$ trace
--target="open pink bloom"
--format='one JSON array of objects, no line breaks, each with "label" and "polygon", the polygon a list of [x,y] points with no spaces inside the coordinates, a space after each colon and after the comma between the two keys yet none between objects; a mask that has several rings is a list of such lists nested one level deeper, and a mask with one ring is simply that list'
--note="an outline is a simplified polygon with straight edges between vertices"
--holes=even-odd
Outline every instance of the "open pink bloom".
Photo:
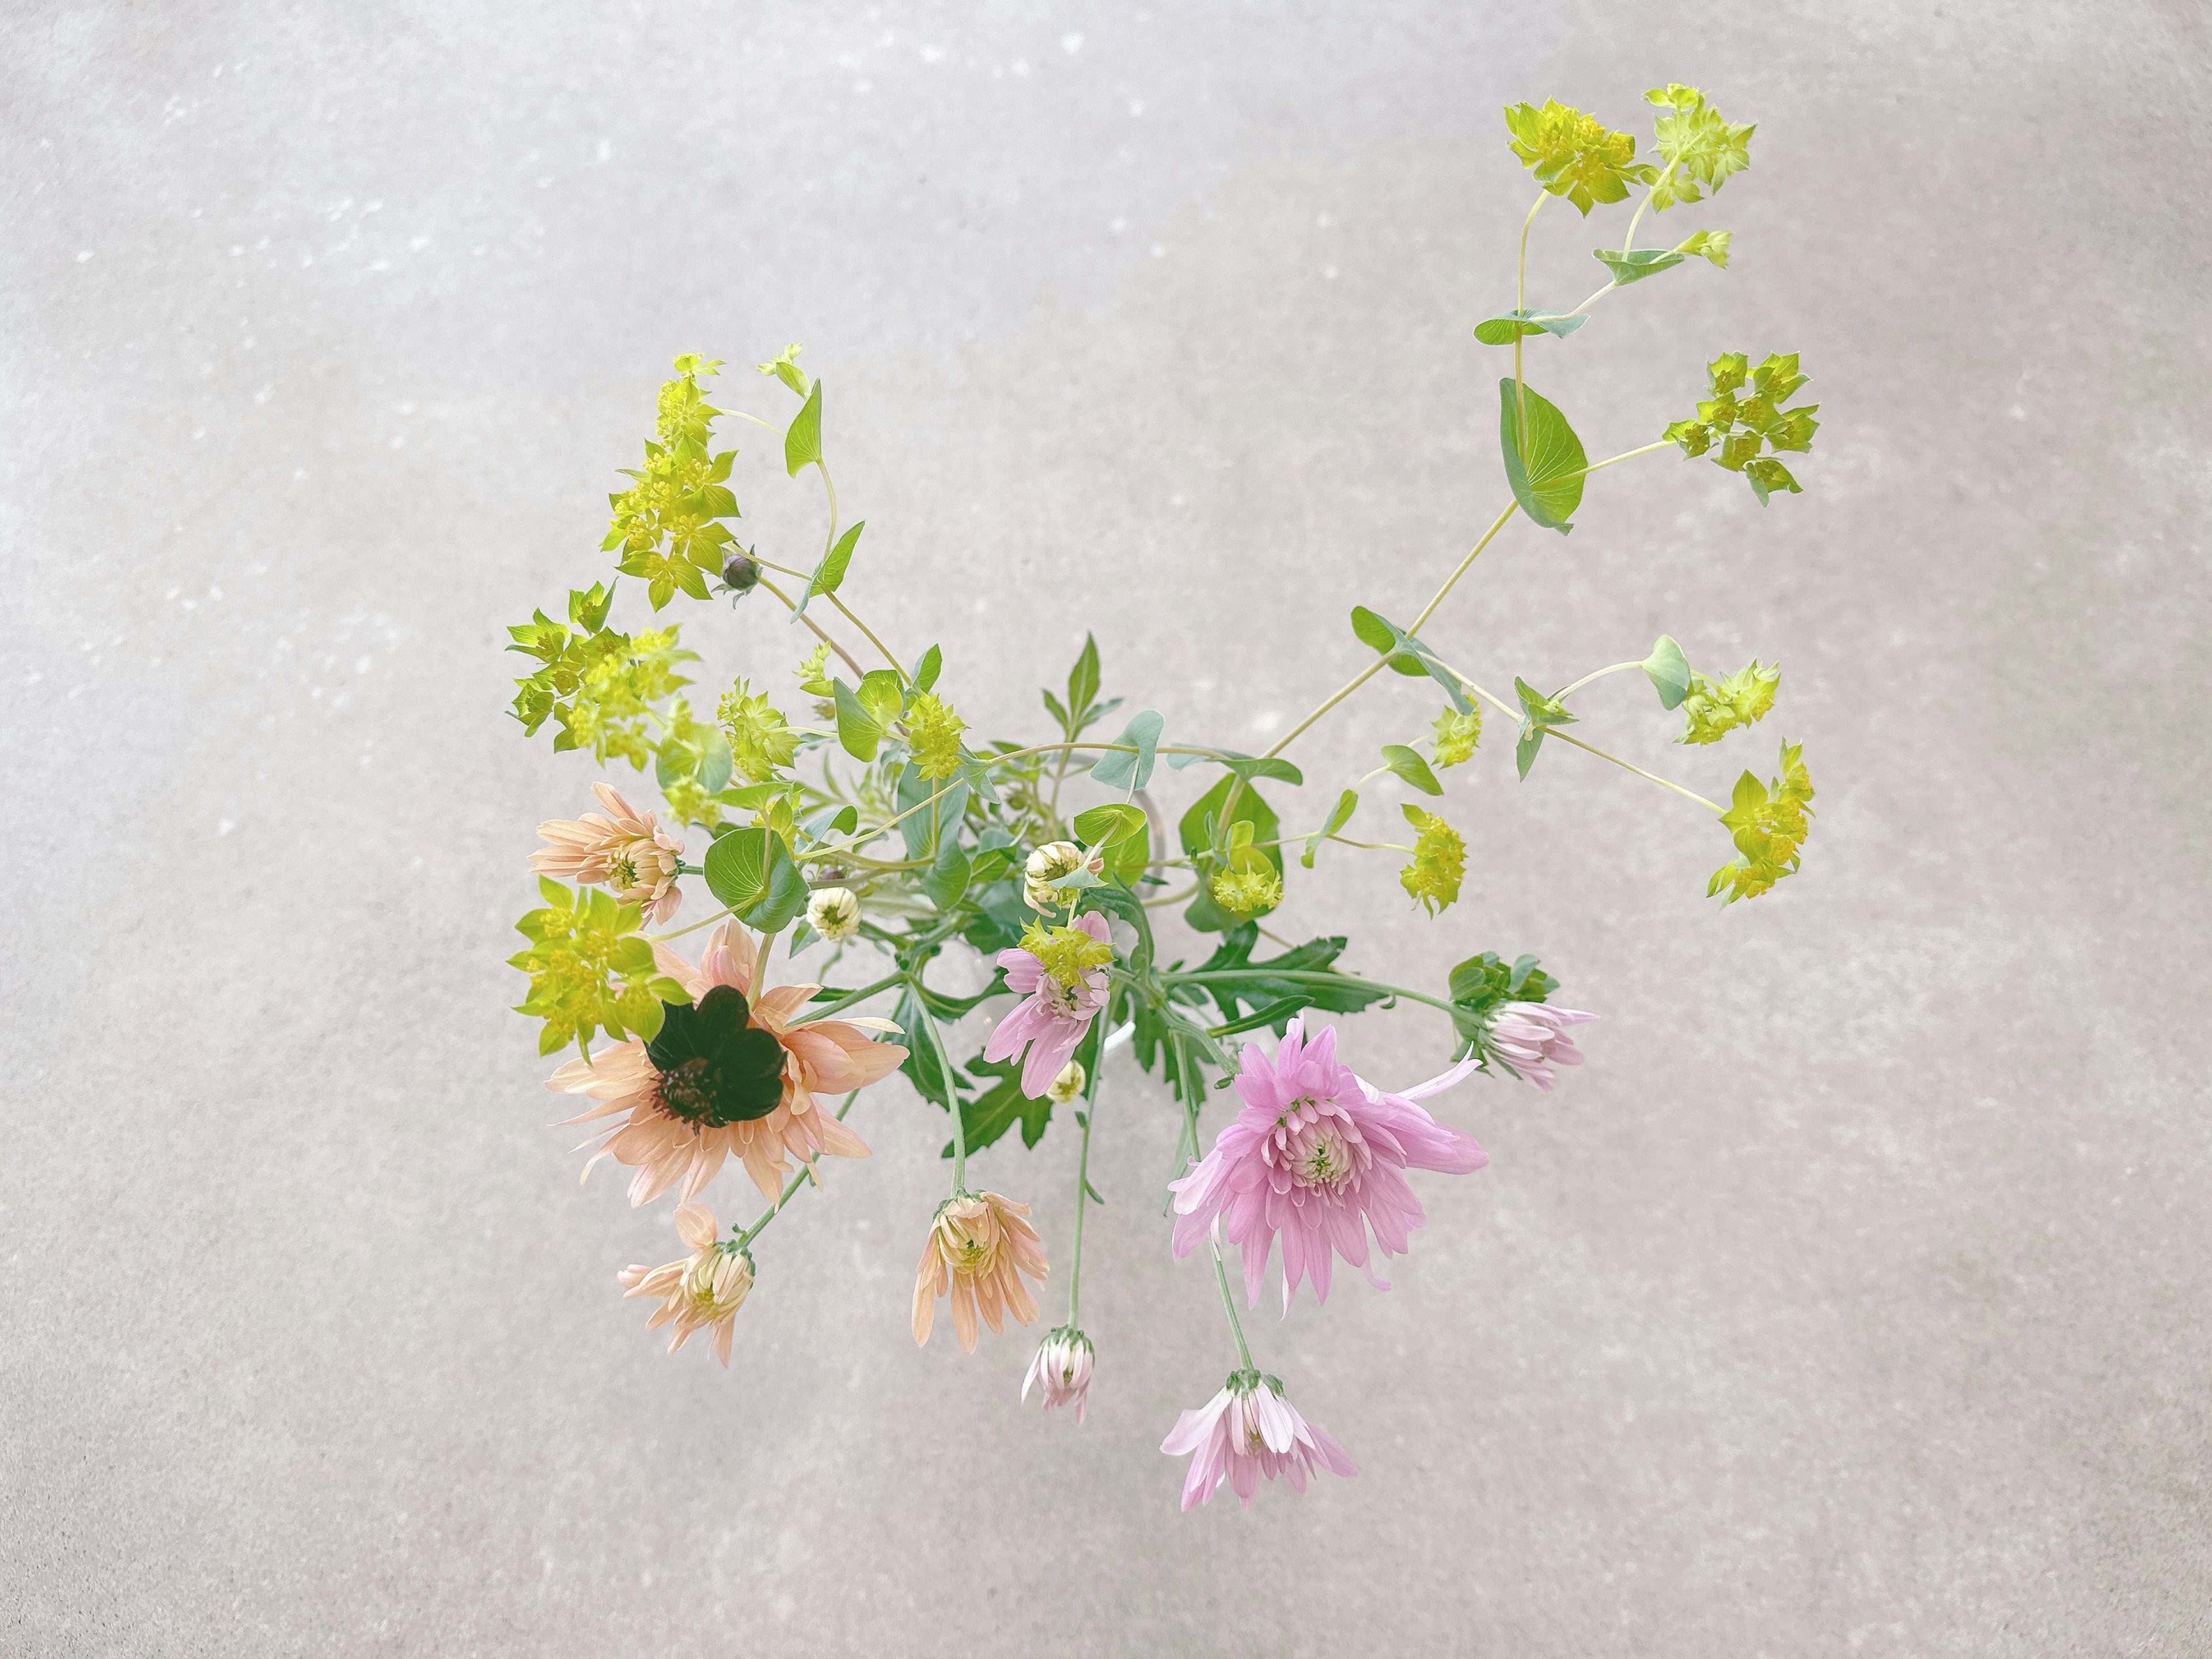
[{"label": "open pink bloom", "polygon": [[1282,1395],[1279,1382],[1249,1370],[1233,1373],[1223,1389],[1202,1407],[1182,1412],[1176,1426],[1162,1443],[1161,1451],[1170,1455],[1192,1455],[1181,1499],[1183,1510],[1208,1501],[1224,1479],[1248,1507],[1261,1479],[1286,1478],[1296,1492],[1304,1492],[1307,1474],[1318,1466],[1346,1478],[1357,1473],[1344,1449],[1319,1425],[1309,1423]]},{"label": "open pink bloom", "polygon": [[1077,1425],[1083,1423],[1087,1409],[1087,1391],[1094,1364],[1094,1349],[1086,1334],[1071,1326],[1062,1326],[1048,1334],[1033,1358],[1024,1383],[1022,1397],[1025,1402],[1033,1386],[1041,1387],[1042,1403],[1048,1410],[1073,1403]]},{"label": "open pink bloom", "polygon": [[1595,1019],[1593,1014],[1540,1004],[1513,1002],[1500,1006],[1491,1017],[1486,1039],[1491,1052],[1526,1080],[1547,1091],[1554,1086],[1550,1065],[1571,1066],[1583,1064],[1584,1058],[1565,1030],[1568,1025]]},{"label": "open pink bloom", "polygon": [[[568,1122],[615,1118],[586,1171],[603,1156],[636,1170],[629,1188],[632,1203],[645,1203],[680,1182],[679,1197],[688,1202],[712,1180],[727,1158],[738,1158],[765,1197],[777,1198],[793,1158],[811,1168],[817,1153],[865,1158],[867,1146],[817,1101],[817,1093],[844,1093],[881,1079],[905,1060],[904,1047],[872,1040],[868,1030],[895,1030],[890,1022],[870,1017],[793,1024],[818,987],[808,984],[778,986],[753,997],[757,951],[743,927],[727,922],[716,930],[697,969],[665,944],[653,946],[659,970],[682,983],[696,1001],[688,1008],[671,1008],[662,1034],[650,1045],[635,1041],[610,1045],[587,1059],[572,1060],[552,1074],[549,1089],[590,1096],[599,1103]],[[679,1028],[706,1013],[720,1014],[743,1033],[738,1065],[693,1046],[679,1062],[671,1049]],[[671,1062],[665,1072],[653,1060],[656,1048]]]},{"label": "open pink bloom", "polygon": [[[1029,1047],[1020,1080],[1024,1095],[1041,1099],[1069,1062],[1089,1024],[1106,1004],[1109,981],[1103,967],[1083,970],[1073,987],[1060,984],[1030,950],[1018,947],[1000,951],[996,961],[1006,969],[1008,987],[1025,999],[1001,1019],[987,1041],[983,1057],[993,1061],[1010,1059]],[[1106,918],[1092,912],[1077,918],[1074,926],[1103,945],[1109,940]]]},{"label": "open pink bloom", "polygon": [[681,901],[676,871],[684,848],[681,840],[659,829],[653,813],[636,811],[611,786],[603,781],[592,785],[593,793],[611,817],[589,812],[578,820],[549,820],[540,824],[538,834],[552,844],[530,855],[532,871],[583,884],[605,884],[618,900],[640,906],[647,920],[659,924],[674,914]]},{"label": "open pink bloom", "polygon": [[1176,1194],[1173,1251],[1180,1258],[1204,1237],[1217,1216],[1240,1249],[1249,1304],[1255,1304],[1277,1233],[1283,1238],[1285,1311],[1296,1285],[1310,1273],[1317,1299],[1326,1301],[1335,1255],[1364,1271],[1379,1288],[1389,1288],[1369,1267],[1368,1227],[1385,1255],[1406,1253],[1410,1229],[1422,1224],[1425,1215],[1402,1174],[1409,1166],[1461,1174],[1481,1168],[1488,1158],[1468,1134],[1438,1124],[1414,1102],[1455,1084],[1476,1066],[1473,1056],[1437,1078],[1397,1094],[1380,1092],[1337,1060],[1333,1028],[1306,1042],[1302,1020],[1291,1019],[1271,1062],[1255,1042],[1246,1046],[1236,1087],[1246,1104],[1201,1162],[1170,1188]]}]

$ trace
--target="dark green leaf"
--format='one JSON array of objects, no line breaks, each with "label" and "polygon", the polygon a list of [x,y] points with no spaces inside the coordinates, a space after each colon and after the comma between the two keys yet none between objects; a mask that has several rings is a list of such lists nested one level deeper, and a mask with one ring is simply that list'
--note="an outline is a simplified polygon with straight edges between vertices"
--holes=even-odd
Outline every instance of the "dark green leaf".
[{"label": "dark green leaf", "polygon": [[[1024,1146],[1033,1148],[1042,1138],[1054,1109],[1049,1099],[1033,1100],[1021,1093],[1019,1060],[990,1061],[978,1054],[962,1066],[979,1085],[987,1079],[997,1079],[973,1098],[962,1103],[962,1127],[967,1151],[971,1155],[996,1143],[1018,1121]],[[943,1156],[951,1157],[951,1142],[946,1142]]]},{"label": "dark green leaf", "polygon": [[1273,1027],[1311,1004],[1311,1000],[1300,994],[1281,999],[1241,1018],[1209,1029],[1208,1035],[1217,1039],[1264,1027]]},{"label": "dark green leaf", "polygon": [[[1538,526],[1566,532],[1572,528],[1569,520],[1581,501],[1588,462],[1582,442],[1558,409],[1522,382],[1517,398],[1516,382],[1509,378],[1500,380],[1500,437],[1502,455],[1510,486],[1521,509]],[[1523,445],[1518,405],[1525,400],[1528,426]]]},{"label": "dark green leaf", "polygon": [[935,857],[919,884],[921,890],[941,912],[951,912],[966,892],[970,875],[970,860],[953,836],[946,836],[941,838]]}]

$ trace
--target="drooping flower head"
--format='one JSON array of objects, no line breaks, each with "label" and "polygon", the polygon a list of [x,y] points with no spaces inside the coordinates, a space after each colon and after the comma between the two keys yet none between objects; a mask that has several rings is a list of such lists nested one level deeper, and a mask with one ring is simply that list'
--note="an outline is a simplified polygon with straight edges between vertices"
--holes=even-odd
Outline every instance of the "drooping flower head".
[{"label": "drooping flower head", "polygon": [[1585,1060],[1565,1030],[1570,1025],[1595,1019],[1594,1014],[1543,1004],[1516,1001],[1500,1005],[1488,1018],[1484,1041],[1490,1052],[1520,1077],[1547,1092],[1554,1086],[1551,1065],[1577,1066]]},{"label": "drooping flower head", "polygon": [[1407,1252],[1409,1231],[1425,1218],[1402,1173],[1409,1167],[1463,1174],[1484,1166],[1488,1158],[1467,1133],[1438,1124],[1414,1103],[1458,1082],[1479,1063],[1473,1056],[1437,1078],[1397,1094],[1376,1091],[1338,1060],[1333,1028],[1307,1041],[1301,1019],[1291,1019],[1272,1059],[1255,1043],[1246,1045],[1237,1086],[1244,1107],[1191,1172],[1175,1182],[1174,1255],[1181,1258],[1205,1237],[1217,1216],[1240,1250],[1250,1304],[1255,1304],[1277,1234],[1283,1239],[1285,1307],[1301,1279],[1310,1274],[1317,1299],[1326,1301],[1335,1255],[1365,1272],[1380,1288],[1389,1288],[1369,1267],[1369,1228],[1385,1255]]},{"label": "drooping flower head", "polygon": [[627,1297],[658,1297],[663,1303],[648,1322],[648,1329],[674,1322],[669,1352],[672,1353],[699,1329],[713,1329],[715,1353],[726,1369],[730,1359],[734,1316],[752,1288],[754,1273],[750,1254],[735,1243],[718,1243],[719,1224],[712,1211],[701,1204],[679,1204],[674,1216],[678,1233],[693,1251],[689,1257],[652,1268],[634,1265],[617,1274]]},{"label": "drooping flower head", "polygon": [[957,1194],[940,1206],[933,1220],[917,1269],[911,1324],[917,1345],[926,1344],[933,1325],[938,1297],[948,1296],[957,1337],[963,1350],[972,1353],[977,1346],[977,1313],[994,1334],[1001,1332],[1006,1314],[1024,1325],[1034,1321],[1039,1310],[1020,1273],[1042,1281],[1049,1272],[1037,1234],[1026,1220],[1030,1207],[988,1192]]},{"label": "drooping flower head", "polygon": [[587,813],[577,820],[549,820],[541,823],[537,833],[552,845],[530,855],[532,871],[583,884],[605,884],[619,901],[638,905],[647,921],[658,923],[674,915],[682,899],[676,876],[684,843],[659,827],[654,814],[635,810],[611,786],[602,781],[592,787],[607,814]]},{"label": "drooping flower head", "polygon": [[866,1158],[866,1145],[817,1101],[817,1095],[849,1091],[884,1078],[906,1058],[903,1046],[874,1041],[869,1031],[895,1029],[887,1022],[866,1017],[794,1024],[817,987],[801,983],[755,992],[756,949],[744,928],[728,922],[716,930],[697,969],[664,944],[653,947],[660,969],[694,997],[691,1005],[668,1005],[661,1032],[649,1044],[629,1041],[562,1066],[547,1084],[556,1091],[588,1095],[600,1103],[568,1122],[613,1118],[591,1164],[605,1156],[636,1170],[629,1190],[633,1204],[645,1203],[680,1182],[679,1197],[689,1201],[711,1181],[727,1157],[738,1158],[765,1197],[776,1198],[794,1157],[811,1168],[817,1153]]},{"label": "drooping flower head", "polygon": [[1025,1377],[1021,1398],[1026,1402],[1032,1387],[1041,1387],[1042,1404],[1048,1409],[1072,1404],[1079,1426],[1087,1413],[1087,1391],[1093,1368],[1094,1346],[1085,1334],[1071,1325],[1057,1328],[1048,1334],[1034,1357]]},{"label": "drooping flower head", "polygon": [[1106,1004],[1110,986],[1103,965],[1113,958],[1106,918],[1093,912],[1079,917],[1073,927],[1046,927],[1032,923],[1019,946],[1000,951],[996,960],[1006,971],[1009,988],[1025,999],[1000,1019],[986,1043],[984,1056],[988,1060],[1006,1060],[1028,1049],[1022,1070],[1021,1089],[1030,1098],[1043,1098],[1054,1080],[1069,1063],[1090,1023]]},{"label": "drooping flower head", "polygon": [[1183,1510],[1208,1501],[1224,1480],[1248,1507],[1261,1480],[1286,1479],[1295,1492],[1304,1492],[1307,1474],[1317,1467],[1347,1478],[1357,1473],[1343,1448],[1318,1425],[1308,1422],[1287,1400],[1280,1380],[1250,1369],[1232,1373],[1221,1390],[1201,1408],[1184,1411],[1160,1448],[1165,1455],[1191,1456],[1181,1500]]}]

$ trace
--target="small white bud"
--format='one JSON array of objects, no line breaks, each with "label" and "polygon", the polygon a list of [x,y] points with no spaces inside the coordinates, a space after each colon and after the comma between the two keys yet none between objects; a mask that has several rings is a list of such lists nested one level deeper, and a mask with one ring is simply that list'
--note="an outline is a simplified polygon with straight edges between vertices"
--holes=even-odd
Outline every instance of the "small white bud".
[{"label": "small white bud", "polygon": [[852,935],[860,923],[860,902],[853,891],[842,887],[830,887],[817,890],[810,899],[807,912],[808,924],[827,942],[836,945]]}]

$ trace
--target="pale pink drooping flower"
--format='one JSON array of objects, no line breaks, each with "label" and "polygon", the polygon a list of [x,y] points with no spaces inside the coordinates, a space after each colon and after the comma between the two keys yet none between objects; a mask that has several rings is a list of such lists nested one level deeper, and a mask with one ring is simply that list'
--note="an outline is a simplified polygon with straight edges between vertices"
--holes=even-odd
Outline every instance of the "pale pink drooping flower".
[{"label": "pale pink drooping flower", "polygon": [[1317,1467],[1347,1478],[1357,1473],[1344,1449],[1318,1425],[1308,1422],[1284,1396],[1279,1381],[1252,1370],[1233,1373],[1224,1388],[1201,1408],[1182,1411],[1176,1425],[1160,1446],[1164,1455],[1191,1456],[1181,1499],[1183,1510],[1208,1501],[1224,1480],[1247,1506],[1262,1479],[1285,1478],[1296,1492],[1304,1492],[1307,1474]]},{"label": "pale pink drooping flower", "polygon": [[1500,1006],[1491,1017],[1485,1038],[1492,1053],[1518,1075],[1547,1092],[1553,1087],[1553,1065],[1571,1066],[1582,1064],[1585,1059],[1565,1029],[1571,1024],[1595,1019],[1595,1014],[1528,1002],[1512,1002]]},{"label": "pale pink drooping flower", "polygon": [[749,1255],[741,1248],[726,1247],[718,1243],[719,1224],[713,1212],[702,1204],[684,1203],[675,1212],[677,1231],[693,1252],[689,1257],[656,1267],[631,1266],[618,1273],[626,1297],[656,1297],[663,1302],[648,1322],[648,1329],[674,1322],[669,1352],[675,1352],[696,1331],[712,1330],[716,1354],[726,1369],[730,1362],[734,1317],[753,1285],[753,1268]]},{"label": "pale pink drooping flower", "polygon": [[[1072,985],[1060,983],[1030,950],[1017,947],[1000,951],[996,961],[1006,970],[1008,987],[1025,999],[1002,1018],[986,1042],[984,1058],[995,1061],[1009,1059],[1028,1048],[1020,1079],[1024,1094],[1041,1099],[1070,1061],[1089,1024],[1108,1001],[1109,981],[1103,967],[1081,970]],[[1106,918],[1091,912],[1078,917],[1073,926],[1102,945],[1110,943]]]},{"label": "pale pink drooping flower", "polygon": [[1082,1424],[1087,1411],[1087,1391],[1093,1368],[1094,1350],[1086,1334],[1071,1326],[1062,1326],[1048,1334],[1033,1358],[1024,1380],[1021,1398],[1026,1402],[1033,1386],[1041,1389],[1043,1405],[1048,1409],[1073,1404],[1077,1425]]},{"label": "pale pink drooping flower", "polygon": [[793,1023],[818,988],[806,984],[775,987],[754,994],[758,957],[744,929],[728,922],[715,931],[697,969],[665,945],[654,945],[657,968],[684,986],[699,1006],[717,987],[730,987],[746,997],[745,1020],[772,1036],[783,1051],[779,1096],[764,1115],[726,1122],[687,1074],[697,1061],[665,1075],[655,1065],[647,1044],[635,1041],[606,1046],[587,1059],[569,1060],[551,1076],[549,1089],[592,1097],[598,1103],[569,1122],[613,1119],[589,1164],[605,1156],[635,1170],[629,1190],[633,1204],[646,1203],[675,1184],[685,1201],[697,1195],[731,1157],[739,1160],[764,1197],[776,1199],[794,1158],[811,1168],[817,1153],[856,1158],[870,1156],[866,1145],[817,1099],[817,1094],[849,1092],[889,1075],[907,1056],[903,1046],[872,1040],[869,1031],[896,1029],[873,1017]]},{"label": "pale pink drooping flower", "polygon": [[581,884],[605,884],[619,901],[639,905],[647,921],[659,924],[674,915],[682,899],[676,876],[684,843],[659,827],[654,814],[635,810],[611,786],[603,781],[592,785],[593,793],[610,816],[588,812],[578,820],[548,820],[539,825],[538,835],[552,844],[530,855],[532,871]]},{"label": "pale pink drooping flower", "polygon": [[1204,1237],[1217,1217],[1240,1249],[1249,1304],[1255,1305],[1276,1236],[1283,1239],[1285,1309],[1301,1279],[1310,1274],[1317,1299],[1326,1301],[1335,1255],[1368,1273],[1370,1281],[1387,1289],[1369,1267],[1369,1227],[1384,1255],[1405,1254],[1410,1230],[1425,1218],[1402,1173],[1408,1167],[1461,1174],[1481,1168],[1488,1158],[1468,1134],[1438,1124],[1414,1102],[1456,1083],[1478,1063],[1471,1057],[1433,1079],[1399,1093],[1380,1092],[1336,1059],[1334,1030],[1327,1028],[1308,1042],[1301,1019],[1292,1018],[1271,1060],[1255,1042],[1246,1046],[1236,1087],[1245,1105],[1200,1163],[1170,1188],[1176,1193],[1173,1251],[1180,1258]]}]

